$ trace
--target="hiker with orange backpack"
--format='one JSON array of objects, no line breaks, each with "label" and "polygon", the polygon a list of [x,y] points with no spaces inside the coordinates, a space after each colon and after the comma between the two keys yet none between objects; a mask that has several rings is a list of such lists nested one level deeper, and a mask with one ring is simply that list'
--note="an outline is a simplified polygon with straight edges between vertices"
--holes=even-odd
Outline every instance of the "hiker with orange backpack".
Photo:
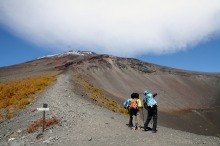
[{"label": "hiker with orange backpack", "polygon": [[[157,94],[156,92],[154,95],[152,94],[148,91],[144,91],[144,94],[145,96],[143,100],[144,106],[147,111],[148,111],[148,115],[145,123],[144,124],[144,129],[145,131],[152,130],[152,133],[156,133],[157,131],[157,102],[155,101],[155,97]],[[148,126],[149,123],[152,118],[153,116],[153,127],[152,129],[149,127]]]},{"label": "hiker with orange backpack", "polygon": [[134,130],[141,129],[140,120],[140,109],[142,106],[141,100],[139,98],[139,94],[137,93],[133,93],[131,97],[131,99],[129,105],[129,112],[132,119],[134,119],[134,124],[131,128]]},{"label": "hiker with orange backpack", "polygon": [[[135,130],[140,129],[141,129],[140,118],[140,109],[143,108],[142,105],[141,100],[139,98],[139,94],[137,93],[132,93],[131,96],[131,98],[127,99],[124,103],[123,105],[125,109],[128,109],[129,115],[129,127],[130,127]],[[135,120],[135,124],[133,124],[133,119]]]}]

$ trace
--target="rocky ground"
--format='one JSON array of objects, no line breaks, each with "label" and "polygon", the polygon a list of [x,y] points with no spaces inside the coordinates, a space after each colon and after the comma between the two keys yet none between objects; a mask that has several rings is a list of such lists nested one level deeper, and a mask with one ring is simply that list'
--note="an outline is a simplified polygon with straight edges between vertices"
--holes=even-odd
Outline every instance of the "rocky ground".
[{"label": "rocky ground", "polygon": [[[137,145],[149,145],[153,146],[164,145],[174,146],[178,145],[182,146],[189,145],[220,145],[220,138],[198,135],[163,127],[159,125],[158,128],[158,133],[155,134],[150,132],[136,131],[129,129],[126,125],[128,122],[128,117],[119,113],[115,113],[105,108],[100,107],[81,96],[74,94],[74,87],[67,72],[58,76],[58,80],[43,93],[39,95],[36,101],[25,109],[19,112],[17,117],[0,124],[0,146],[15,145],[21,146],[26,145],[57,145],[57,146],[61,145],[65,146],[74,145],[104,146],[111,145],[117,146],[122,145],[130,146]],[[46,117],[55,116],[61,120],[61,124],[59,125],[52,126],[46,129],[42,136],[37,139],[37,135],[41,133],[41,129],[31,134],[27,133],[26,128],[32,123],[42,117],[42,112],[35,111],[36,108],[41,107],[43,103],[48,103],[50,110],[46,113]]]}]

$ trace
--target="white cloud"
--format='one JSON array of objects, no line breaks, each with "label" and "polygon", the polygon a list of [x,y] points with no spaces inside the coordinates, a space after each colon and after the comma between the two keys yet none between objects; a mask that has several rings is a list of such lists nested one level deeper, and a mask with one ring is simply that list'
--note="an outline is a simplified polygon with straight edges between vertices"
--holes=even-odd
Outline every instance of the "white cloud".
[{"label": "white cloud", "polygon": [[219,34],[220,30],[220,0],[186,0],[182,1],[174,0],[140,0],[136,1],[132,0],[21,0],[17,1],[13,0],[0,0],[0,23],[7,26],[16,35],[47,48],[66,49],[70,46],[77,49],[94,51],[98,53],[107,53],[122,56],[136,55],[146,53],[157,53],[157,54],[174,52],[183,50],[190,46],[207,39],[213,35]]}]

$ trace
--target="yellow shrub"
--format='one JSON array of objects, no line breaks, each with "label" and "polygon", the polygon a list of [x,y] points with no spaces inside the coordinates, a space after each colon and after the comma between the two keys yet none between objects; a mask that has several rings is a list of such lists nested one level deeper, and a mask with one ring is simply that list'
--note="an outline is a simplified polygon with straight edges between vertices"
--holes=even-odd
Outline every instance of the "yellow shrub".
[{"label": "yellow shrub", "polygon": [[[0,110],[4,108],[4,109],[8,109],[12,107],[14,109],[20,109],[24,108],[25,105],[29,104],[34,96],[33,95],[41,92],[56,79],[56,76],[48,75],[47,76],[43,76],[31,77],[28,78],[15,81],[0,83]],[[10,118],[12,116],[5,114],[6,118]]]},{"label": "yellow shrub", "polygon": [[0,110],[2,108],[6,108],[9,104],[9,100],[5,99],[2,99],[0,102]]},{"label": "yellow shrub", "polygon": [[19,102],[18,108],[21,109],[23,109],[25,105],[29,104],[31,102],[26,99],[21,99]]},{"label": "yellow shrub", "polygon": [[112,100],[109,98],[99,89],[90,84],[88,80],[84,77],[81,75],[77,77],[78,81],[79,84],[88,91],[89,95],[89,99],[90,98],[97,102],[99,105],[104,106],[110,109],[115,112],[120,112],[126,114],[128,114],[128,111],[125,109],[119,106],[117,102],[114,100]]}]

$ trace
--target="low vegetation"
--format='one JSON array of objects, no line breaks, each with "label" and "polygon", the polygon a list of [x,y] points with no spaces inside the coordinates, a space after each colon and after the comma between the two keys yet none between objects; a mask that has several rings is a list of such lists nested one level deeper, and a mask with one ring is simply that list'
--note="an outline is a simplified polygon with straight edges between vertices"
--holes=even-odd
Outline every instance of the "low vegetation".
[{"label": "low vegetation", "polygon": [[[27,129],[28,134],[29,133],[32,133],[36,131],[37,130],[42,127],[43,123],[43,118],[40,119],[35,121],[34,122],[34,123],[30,125]],[[60,124],[60,122],[61,120],[56,118],[55,116],[50,117],[52,118],[46,119],[45,120],[45,128],[56,124]]]},{"label": "low vegetation", "polygon": [[46,75],[48,76],[44,76],[30,77],[25,79],[21,79],[16,81],[12,81],[8,82],[0,83],[0,122],[1,122],[6,119],[9,119],[15,116],[17,110],[22,109],[34,99],[34,95],[41,92],[56,79],[56,76],[54,75]]},{"label": "low vegetation", "polygon": [[107,107],[108,108],[115,112],[119,112],[121,113],[128,114],[128,111],[125,109],[121,107],[120,106],[116,101],[109,98],[99,89],[95,87],[91,84],[89,82],[89,80],[88,80],[84,77],[80,75],[76,78],[78,78],[78,82],[86,91],[87,89],[87,92],[89,96],[92,100],[96,102],[101,106]]}]

